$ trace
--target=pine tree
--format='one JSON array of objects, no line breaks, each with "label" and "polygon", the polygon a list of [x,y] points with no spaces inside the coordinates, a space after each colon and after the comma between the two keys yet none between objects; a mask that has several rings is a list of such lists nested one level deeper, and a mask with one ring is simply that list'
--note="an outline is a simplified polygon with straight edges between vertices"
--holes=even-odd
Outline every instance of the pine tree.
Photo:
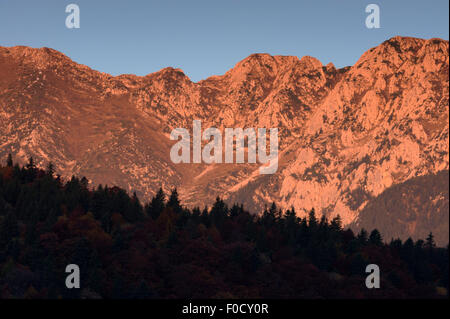
[{"label": "pine tree", "polygon": [[379,246],[382,245],[382,238],[380,232],[376,229],[374,229],[370,234],[369,238],[369,242],[370,244]]},{"label": "pine tree", "polygon": [[308,219],[308,223],[309,227],[313,229],[317,227],[318,223],[317,219],[315,215],[315,210],[313,207],[309,213]]},{"label": "pine tree", "polygon": [[166,196],[162,188],[159,188],[158,192],[157,193],[152,199],[149,205],[146,206],[146,211],[147,215],[152,217],[155,221],[157,219],[163,210],[165,206],[165,198]]},{"label": "pine tree", "polygon": [[33,157],[30,156],[29,159],[29,161],[26,166],[27,169],[34,169],[36,168]]},{"label": "pine tree", "polygon": [[34,180],[36,176],[36,167],[32,156],[31,158],[30,156],[28,164],[26,166],[26,175],[28,178],[28,179],[30,182]]},{"label": "pine tree", "polygon": [[367,242],[368,238],[368,234],[366,230],[363,227],[357,237],[358,241],[362,244],[368,243]]},{"label": "pine tree", "polygon": [[228,210],[227,206],[224,202],[220,197],[217,197],[215,202],[211,210],[210,215],[213,223],[218,226],[222,225],[223,221],[224,221],[228,214]]},{"label": "pine tree", "polygon": [[130,201],[128,205],[124,215],[125,219],[131,222],[135,222],[143,219],[143,214],[142,207],[136,193],[137,192],[133,192],[133,196]]},{"label": "pine tree", "polygon": [[341,231],[342,229],[342,221],[340,215],[338,215],[334,218],[333,218],[330,224],[330,228],[334,231]]},{"label": "pine tree", "polygon": [[169,197],[169,199],[167,203],[167,206],[170,207],[177,213],[181,212],[181,207],[177,190],[178,189],[174,188],[171,193]]},{"label": "pine tree", "polygon": [[268,212],[269,216],[274,219],[276,218],[277,211],[277,207],[275,203],[276,202],[272,202],[271,206]]},{"label": "pine tree", "polygon": [[49,162],[48,167],[47,165],[47,169],[46,171],[47,175],[52,177],[54,173],[54,166],[52,162]]},{"label": "pine tree", "polygon": [[298,223],[298,219],[296,215],[296,213],[294,207],[291,207],[293,208],[287,210],[284,217],[287,225],[293,224],[297,224]]},{"label": "pine tree", "polygon": [[13,167],[13,162],[11,153],[8,154],[6,165],[7,163],[7,167]]},{"label": "pine tree", "polygon": [[434,236],[431,231],[426,239],[425,244],[424,246],[428,249],[431,249],[436,247],[435,240],[434,241]]},{"label": "pine tree", "polygon": [[230,217],[233,218],[237,217],[239,215],[239,211],[240,209],[238,205],[236,204],[235,204],[231,207],[230,212]]},{"label": "pine tree", "polygon": [[319,225],[321,229],[327,228],[328,224],[328,221],[325,215],[322,215],[320,219]]}]

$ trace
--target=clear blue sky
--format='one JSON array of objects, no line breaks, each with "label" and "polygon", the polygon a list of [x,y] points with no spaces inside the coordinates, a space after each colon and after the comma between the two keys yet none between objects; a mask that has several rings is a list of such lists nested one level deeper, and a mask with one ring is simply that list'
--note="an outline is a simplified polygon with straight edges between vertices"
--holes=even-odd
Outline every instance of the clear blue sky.
[{"label": "clear blue sky", "polygon": [[[194,82],[215,74],[222,74],[251,53],[268,53],[275,55],[314,56],[326,64],[331,61],[338,67],[354,64],[361,54],[368,49],[395,35],[413,36],[424,38],[439,37],[449,40],[449,0],[414,1],[410,0],[365,1],[359,0],[307,0],[271,0],[198,0],[170,1],[60,0],[0,0],[0,46],[25,45],[35,47],[50,47],[60,51],[79,63],[85,64],[94,69],[116,75],[126,73],[144,75],[168,66],[181,68]],[[365,25],[365,6],[371,3],[379,4],[381,13],[381,29],[367,29]],[[81,29],[67,29],[65,25],[65,6],[71,3],[79,4],[81,14]]]}]

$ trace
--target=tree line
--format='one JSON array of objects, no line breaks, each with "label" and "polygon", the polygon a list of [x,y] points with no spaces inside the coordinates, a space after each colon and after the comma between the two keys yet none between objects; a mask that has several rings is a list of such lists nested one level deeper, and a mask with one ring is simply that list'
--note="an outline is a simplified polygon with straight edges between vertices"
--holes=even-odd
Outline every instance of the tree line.
[{"label": "tree line", "polygon": [[[37,168],[32,158],[23,166],[14,163],[9,155],[5,166],[0,166],[0,298],[424,298],[446,298],[448,294],[448,248],[436,248],[432,233],[424,240],[392,240],[386,243],[378,230],[362,230],[355,235],[350,229],[344,229],[339,215],[329,221],[325,216],[317,217],[313,208],[306,217],[298,217],[294,208],[283,211],[274,203],[257,214],[252,214],[239,204],[228,206],[219,196],[211,207],[186,208],[181,204],[176,188],[166,194],[161,188],[148,203],[142,203],[134,192],[131,196],[120,187],[101,185],[91,189],[86,178],[73,177],[67,180],[56,174],[52,163],[45,169]],[[69,264],[79,265],[81,273],[81,289],[67,289],[65,285],[65,267]],[[368,264],[377,264],[381,272],[381,289],[368,289],[365,285],[365,269]]]}]

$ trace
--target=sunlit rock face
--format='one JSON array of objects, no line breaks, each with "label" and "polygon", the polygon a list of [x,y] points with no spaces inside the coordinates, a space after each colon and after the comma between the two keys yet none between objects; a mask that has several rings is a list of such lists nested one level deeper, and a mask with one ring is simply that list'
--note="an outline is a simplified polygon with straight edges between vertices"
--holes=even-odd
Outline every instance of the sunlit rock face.
[{"label": "sunlit rock face", "polygon": [[[332,217],[339,214],[345,223],[357,222],[359,214],[366,205],[389,188],[418,176],[431,175],[449,168],[448,135],[449,67],[448,40],[395,37],[364,53],[354,66],[337,69],[331,63],[325,66],[313,57],[272,56],[267,54],[253,54],[224,74],[194,83],[179,69],[167,68],[143,77],[132,75],[110,76],[74,62],[61,53],[48,48],[36,49],[25,47],[0,48],[0,155],[4,159],[9,152],[22,163],[31,155],[39,165],[45,166],[51,160],[61,176],[84,175],[94,184],[119,185],[131,192],[135,190],[142,200],[147,201],[161,185],[166,191],[176,186],[184,202],[190,206],[210,205],[218,194],[230,203],[241,202],[251,211],[258,212],[274,200],[282,208],[294,207],[300,216],[314,207],[317,213]],[[168,138],[172,129],[182,127],[190,130],[194,119],[201,120],[203,127],[279,128],[279,165],[274,175],[259,175],[259,164],[173,164],[170,159],[170,147],[174,142]],[[445,194],[440,200],[448,202],[448,186]]]}]

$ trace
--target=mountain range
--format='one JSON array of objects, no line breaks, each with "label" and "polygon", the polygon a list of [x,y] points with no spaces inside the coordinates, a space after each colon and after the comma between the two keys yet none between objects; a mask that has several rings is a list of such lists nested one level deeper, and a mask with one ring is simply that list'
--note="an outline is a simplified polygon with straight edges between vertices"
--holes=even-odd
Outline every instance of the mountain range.
[{"label": "mountain range", "polygon": [[[86,176],[94,187],[98,184],[116,185],[136,194],[145,202],[161,187],[167,191],[176,186],[182,202],[192,207],[210,205],[218,195],[229,203],[241,203],[252,212],[260,212],[274,201],[282,209],[293,207],[301,217],[312,209],[329,218],[340,215],[344,224],[356,229],[361,227],[378,228],[387,240],[397,237],[417,239],[432,231],[440,245],[448,244],[449,192],[449,44],[447,40],[394,37],[365,52],[353,66],[337,68],[331,63],[324,65],[314,57],[274,56],[267,54],[253,54],[238,63],[223,75],[213,76],[198,82],[192,82],[182,70],[169,67],[145,76],[128,75],[112,76],[77,63],[58,51],[48,48],[0,47],[0,157],[5,158],[11,152],[16,162],[25,163],[31,155],[37,165],[44,167],[52,161],[57,172],[66,179],[73,175]],[[202,120],[202,127],[233,128],[279,128],[279,156],[277,173],[270,175],[259,175],[259,164],[174,164],[170,159],[170,132],[177,127],[191,129],[193,120]]]}]

